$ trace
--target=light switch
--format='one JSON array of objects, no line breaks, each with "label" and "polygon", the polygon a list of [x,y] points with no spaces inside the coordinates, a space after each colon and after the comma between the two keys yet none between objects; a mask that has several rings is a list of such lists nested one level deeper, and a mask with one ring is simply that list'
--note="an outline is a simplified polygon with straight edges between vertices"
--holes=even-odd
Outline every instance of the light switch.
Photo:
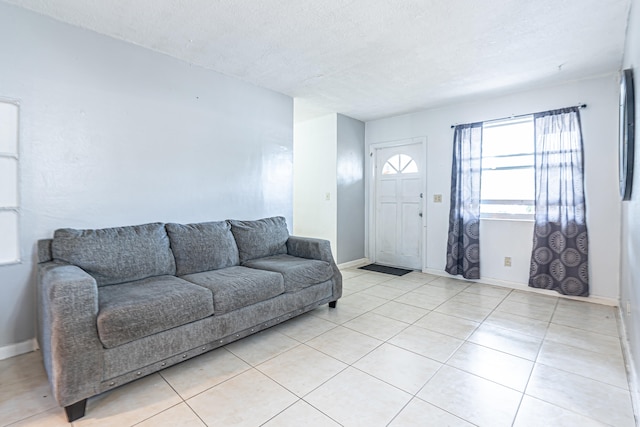
[{"label": "light switch", "polygon": [[330,192],[327,192],[325,195],[325,199],[326,201],[330,201],[331,197]]}]

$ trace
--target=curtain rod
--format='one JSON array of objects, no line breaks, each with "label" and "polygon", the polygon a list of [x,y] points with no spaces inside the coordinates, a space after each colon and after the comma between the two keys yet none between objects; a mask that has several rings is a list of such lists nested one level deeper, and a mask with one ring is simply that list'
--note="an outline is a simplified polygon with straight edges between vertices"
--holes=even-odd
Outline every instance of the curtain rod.
[{"label": "curtain rod", "polygon": [[[484,121],[496,121],[500,120],[513,119],[532,115],[538,113],[531,113],[529,114],[513,115],[501,118],[486,120]],[[578,104],[577,107],[581,109],[587,108],[587,104],[582,103],[584,104]],[[451,125],[452,129],[456,127],[456,125]]]}]

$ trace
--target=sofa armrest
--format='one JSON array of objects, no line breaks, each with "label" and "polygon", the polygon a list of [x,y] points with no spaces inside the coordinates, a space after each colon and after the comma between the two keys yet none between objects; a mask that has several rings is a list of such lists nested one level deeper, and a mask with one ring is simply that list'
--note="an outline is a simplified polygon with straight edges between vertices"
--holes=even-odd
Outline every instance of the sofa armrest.
[{"label": "sofa armrest", "polygon": [[305,258],[325,261],[331,263],[335,263],[331,251],[330,242],[327,240],[294,236],[290,236],[287,241],[287,251],[289,255]]},{"label": "sofa armrest", "polygon": [[330,263],[334,272],[333,281],[333,294],[334,302],[342,296],[342,276],[334,260],[331,249],[329,240],[311,238],[294,236],[289,236],[287,243],[287,251],[289,255],[310,259],[321,260]]},{"label": "sofa armrest", "polygon": [[98,393],[103,371],[103,347],[99,339],[97,329],[98,299],[98,291],[95,279],[76,266],[51,262],[39,264],[38,287],[38,305],[39,339],[45,366],[54,396],[61,406],[67,406]]}]

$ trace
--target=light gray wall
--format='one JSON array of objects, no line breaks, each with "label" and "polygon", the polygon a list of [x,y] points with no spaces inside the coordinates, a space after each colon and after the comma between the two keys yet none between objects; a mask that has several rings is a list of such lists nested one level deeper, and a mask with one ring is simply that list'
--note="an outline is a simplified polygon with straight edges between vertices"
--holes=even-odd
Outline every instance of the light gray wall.
[{"label": "light gray wall", "polygon": [[21,218],[21,239],[22,265],[0,266],[0,348],[29,340],[35,336],[34,276],[36,239],[50,237],[58,227],[94,228],[159,221],[190,222],[231,218],[254,218],[283,214],[291,225],[292,203],[293,103],[291,98],[131,45],[55,21],[0,2],[0,97],[19,100],[21,108],[20,143],[22,213]]},{"label": "light gray wall", "polygon": [[[634,365],[636,370],[640,369],[640,227],[640,84],[640,4],[632,1],[623,65],[624,69],[633,68],[635,88],[635,108],[636,112],[635,127],[635,144],[634,175],[631,200],[622,202],[622,215],[621,266],[620,279],[622,317],[627,337],[629,341]],[[630,306],[632,313],[626,314],[627,302]]]},{"label": "light gray wall", "polygon": [[[616,73],[605,76],[493,98],[366,122],[366,144],[427,136],[426,235],[425,245],[427,269],[443,271],[445,266],[450,192],[450,180],[453,132],[451,124],[474,122],[565,107],[584,102],[589,106],[581,112],[584,143],[585,184],[590,251],[591,296],[606,299],[608,303],[616,303],[619,297],[618,280],[620,229],[620,204],[618,194],[617,165],[618,90]],[[482,261],[481,274],[483,278],[527,289],[533,231],[532,222],[484,220],[480,224]],[[504,267],[504,256],[512,257],[512,267]],[[435,203],[432,197],[436,194],[442,195],[443,203]]]},{"label": "light gray wall", "polygon": [[338,264],[364,258],[364,234],[365,230],[364,217],[364,160],[364,141],[365,123],[338,113],[337,118],[337,243]]}]

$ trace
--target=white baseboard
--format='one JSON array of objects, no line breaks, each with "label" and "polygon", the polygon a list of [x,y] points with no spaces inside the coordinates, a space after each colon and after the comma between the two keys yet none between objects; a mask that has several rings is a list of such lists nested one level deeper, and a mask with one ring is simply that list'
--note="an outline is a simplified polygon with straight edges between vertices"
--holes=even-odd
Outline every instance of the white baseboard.
[{"label": "white baseboard", "polygon": [[360,259],[351,261],[339,264],[338,263],[338,268],[342,269],[347,268],[359,267],[365,265],[370,264],[370,262],[368,258],[362,258]]},{"label": "white baseboard", "polygon": [[623,354],[627,372],[628,384],[631,397],[633,410],[636,421],[640,419],[640,392],[637,374],[635,367],[634,359],[632,358],[630,344],[628,340],[628,337],[624,320],[625,315],[621,307],[618,308],[618,322],[620,330]]},{"label": "white baseboard", "polygon": [[619,306],[619,300],[605,297],[594,296],[584,297],[579,297],[563,295],[555,291],[533,288],[525,284],[497,279],[481,277],[479,280],[471,280],[465,279],[460,276],[452,276],[443,270],[431,269],[423,269],[423,273],[458,279],[471,282],[487,284],[497,286],[545,295],[581,301],[586,301],[598,304],[612,306]]},{"label": "white baseboard", "polygon": [[35,338],[29,340],[14,344],[6,346],[0,347],[0,360],[1,360],[16,356],[33,351],[37,350],[39,347]]}]

